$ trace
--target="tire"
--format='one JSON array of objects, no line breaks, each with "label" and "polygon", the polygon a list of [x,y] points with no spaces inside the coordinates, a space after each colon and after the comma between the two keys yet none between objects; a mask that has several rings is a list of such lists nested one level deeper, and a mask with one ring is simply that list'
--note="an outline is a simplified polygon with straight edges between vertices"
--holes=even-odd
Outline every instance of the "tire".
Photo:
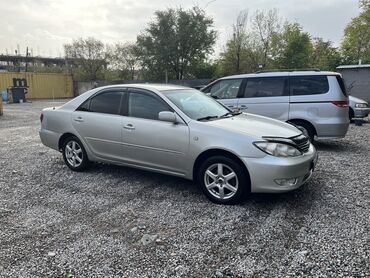
[{"label": "tire", "polygon": [[230,205],[236,204],[242,201],[250,191],[250,184],[248,176],[243,167],[237,162],[229,157],[221,156],[214,156],[205,160],[201,165],[197,174],[197,180],[207,198],[215,203]]},{"label": "tire", "polygon": [[89,165],[89,161],[85,150],[82,143],[81,142],[76,136],[70,136],[63,141],[62,148],[62,152],[64,161],[67,166],[73,171],[80,172],[86,170]]},{"label": "tire", "polygon": [[311,125],[305,122],[301,121],[296,121],[291,123],[294,125],[303,132],[304,135],[308,136],[312,144],[314,141],[315,131]]},{"label": "tire", "polygon": [[349,118],[350,122],[353,122],[354,114],[354,112],[352,108],[349,108]]}]

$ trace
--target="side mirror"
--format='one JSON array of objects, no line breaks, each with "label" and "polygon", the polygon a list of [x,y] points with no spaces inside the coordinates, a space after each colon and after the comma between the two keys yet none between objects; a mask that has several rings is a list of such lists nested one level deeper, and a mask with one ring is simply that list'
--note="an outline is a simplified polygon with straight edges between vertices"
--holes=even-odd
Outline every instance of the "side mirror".
[{"label": "side mirror", "polygon": [[160,113],[159,111],[158,118],[161,121],[163,121],[175,123],[177,122],[176,114],[174,112],[166,111],[161,111]]}]

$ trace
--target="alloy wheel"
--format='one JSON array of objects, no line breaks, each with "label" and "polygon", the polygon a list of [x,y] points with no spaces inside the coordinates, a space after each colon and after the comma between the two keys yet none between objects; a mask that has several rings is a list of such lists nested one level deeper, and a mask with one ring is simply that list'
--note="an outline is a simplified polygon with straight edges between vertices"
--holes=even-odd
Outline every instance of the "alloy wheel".
[{"label": "alloy wheel", "polygon": [[65,149],[65,155],[66,159],[71,166],[75,168],[78,167],[82,164],[83,160],[83,152],[81,147],[78,142],[72,140],[67,143]]},{"label": "alloy wheel", "polygon": [[210,194],[218,199],[222,200],[226,200],[232,198],[236,193],[238,191],[239,183],[237,175],[233,169],[226,165],[222,163],[218,163],[212,165],[208,167],[204,174],[204,183],[207,189]]}]

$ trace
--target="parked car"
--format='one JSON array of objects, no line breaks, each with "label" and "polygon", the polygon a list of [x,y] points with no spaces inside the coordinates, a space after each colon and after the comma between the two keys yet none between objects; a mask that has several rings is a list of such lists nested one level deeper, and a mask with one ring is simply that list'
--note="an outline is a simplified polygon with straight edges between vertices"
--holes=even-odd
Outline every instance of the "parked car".
[{"label": "parked car", "polygon": [[368,103],[364,100],[356,97],[350,96],[349,97],[349,119],[351,120],[354,118],[365,118],[369,115],[370,111],[370,107]]},{"label": "parked car", "polygon": [[294,124],[313,140],[315,136],[318,138],[341,138],[345,136],[349,126],[348,111],[348,98],[342,78],[340,74],[333,72],[309,71],[292,71],[290,72],[263,72],[252,74],[247,74],[224,77],[213,82],[201,90],[229,107],[229,108],[269,117]]},{"label": "parked car", "polygon": [[89,91],[59,107],[44,109],[40,117],[41,121],[40,137],[43,144],[54,149],[62,152],[65,163],[72,171],[83,171],[91,161],[113,163],[177,176],[197,181],[209,199],[218,203],[228,204],[237,203],[249,192],[285,192],[299,187],[310,179],[313,172],[317,157],[315,148],[301,131],[289,124],[257,115],[242,113],[235,113],[201,92],[190,88],[175,86],[140,84],[142,85],[119,85],[103,87]]}]

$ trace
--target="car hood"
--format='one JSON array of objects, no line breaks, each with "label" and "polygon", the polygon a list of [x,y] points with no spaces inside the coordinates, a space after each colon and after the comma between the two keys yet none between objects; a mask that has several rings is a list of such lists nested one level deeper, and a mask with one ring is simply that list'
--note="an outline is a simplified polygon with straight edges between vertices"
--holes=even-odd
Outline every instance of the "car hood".
[{"label": "car hood", "polygon": [[251,136],[262,138],[263,136],[270,137],[275,137],[288,138],[300,135],[302,132],[294,126],[290,124],[273,119],[253,114],[244,113],[239,115],[232,117],[206,122],[208,125],[224,129],[233,132],[242,133]]}]

